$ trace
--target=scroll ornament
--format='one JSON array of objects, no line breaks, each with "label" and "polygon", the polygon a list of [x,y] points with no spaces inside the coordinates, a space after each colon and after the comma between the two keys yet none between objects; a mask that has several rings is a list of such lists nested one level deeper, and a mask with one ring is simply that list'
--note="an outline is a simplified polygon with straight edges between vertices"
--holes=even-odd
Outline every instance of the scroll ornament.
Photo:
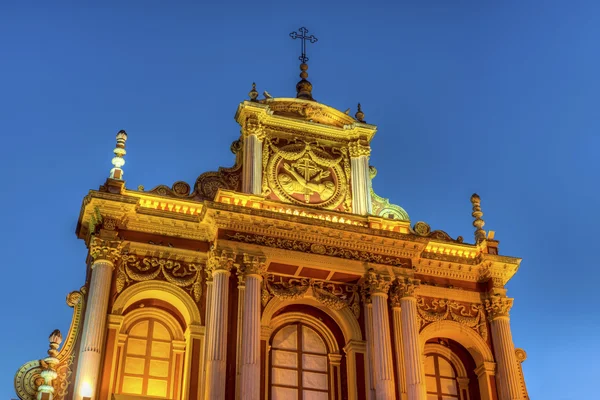
[{"label": "scroll ornament", "polygon": [[[66,302],[68,306],[74,308],[71,324],[61,349],[54,356],[59,362],[51,366],[57,377],[52,380],[52,386],[54,390],[53,400],[63,400],[67,398],[73,372],[72,367],[75,356],[75,345],[78,339],[81,328],[81,322],[84,306],[84,297],[86,290],[84,286],[78,291],[74,291],[68,294]],[[19,368],[14,379],[14,385],[17,396],[22,400],[36,400],[38,389],[44,382],[42,375],[42,371],[48,368],[48,364],[43,359],[28,362]],[[52,337],[57,335],[54,331],[50,339],[52,343]]]},{"label": "scroll ornament", "polygon": [[489,298],[485,300],[485,308],[487,312],[490,319],[491,320],[502,317],[508,317],[510,308],[512,307],[514,299],[503,296],[499,294],[492,294]]},{"label": "scroll ornament", "polygon": [[179,287],[186,289],[197,303],[199,302],[202,294],[202,280],[201,267],[196,264],[177,261],[168,259],[153,257],[148,257],[140,258],[133,255],[123,255],[121,264],[118,269],[116,283],[117,292],[120,293],[133,282],[139,282],[153,280],[162,275],[167,281]]},{"label": "scroll ornament", "polygon": [[263,306],[267,304],[271,297],[274,296],[283,300],[295,300],[307,296],[310,292],[317,301],[329,308],[338,311],[348,306],[357,319],[360,314],[360,302],[359,289],[358,285],[336,283],[305,278],[293,278],[286,280],[269,273],[265,282],[265,289],[263,289],[261,297]]},{"label": "scroll ornament", "polygon": [[488,332],[483,304],[462,304],[455,301],[440,299],[434,299],[428,302],[422,297],[417,297],[417,312],[421,330],[430,323],[450,319],[468,327],[474,330],[485,340],[487,340]]}]

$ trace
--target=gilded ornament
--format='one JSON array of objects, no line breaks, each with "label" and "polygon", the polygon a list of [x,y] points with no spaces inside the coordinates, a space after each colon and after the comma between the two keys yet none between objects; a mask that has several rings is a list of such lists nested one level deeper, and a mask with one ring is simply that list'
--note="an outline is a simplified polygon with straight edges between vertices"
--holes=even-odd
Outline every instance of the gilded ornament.
[{"label": "gilded ornament", "polygon": [[348,144],[348,146],[350,157],[355,158],[363,156],[368,157],[370,156],[371,149],[369,145],[365,145],[360,142],[361,141],[355,141],[357,142],[352,142]]},{"label": "gilded ornament", "polygon": [[347,183],[342,164],[345,155],[340,150],[332,149],[330,153],[319,147],[309,143],[292,143],[278,147],[273,140],[267,140],[265,147],[269,147],[272,154],[267,164],[266,176],[268,188],[272,191],[282,200],[286,200],[293,203],[302,205],[309,204],[322,208],[333,209],[338,207],[344,200],[348,191]]},{"label": "gilded ornament", "polygon": [[400,277],[397,280],[395,284],[395,295],[399,297],[400,299],[408,297],[414,297],[414,292],[416,288],[420,285],[420,280]]},{"label": "gilded ornament", "polygon": [[320,245],[326,250],[323,253],[321,247],[317,247],[318,253],[313,252],[314,243],[288,239],[279,238],[262,235],[245,234],[238,232],[232,235],[227,234],[228,240],[246,243],[261,245],[269,247],[322,255],[377,264],[389,265],[399,267],[408,267],[409,265],[406,260],[398,257],[386,256],[367,251],[360,251],[326,245]]},{"label": "gilded ornament", "polygon": [[145,257],[141,258],[134,255],[123,255],[121,264],[118,269],[116,283],[117,292],[120,293],[132,282],[142,282],[156,279],[160,275],[164,276],[165,280],[188,291],[195,301],[199,303],[202,292],[202,277],[200,265],[155,257]]},{"label": "gilded ornament", "polygon": [[450,319],[468,327],[474,330],[485,340],[487,340],[488,332],[483,304],[463,304],[452,300],[442,299],[428,299],[419,296],[417,299],[417,311],[420,323],[420,330],[431,323]]},{"label": "gilded ornament", "polygon": [[367,271],[363,285],[366,291],[371,295],[375,293],[382,293],[387,294],[391,285],[392,281],[388,277],[381,274],[377,274],[372,268]]},{"label": "gilded ornament", "polygon": [[242,276],[251,275],[264,275],[266,271],[267,267],[266,258],[243,253]]},{"label": "gilded ornament", "polygon": [[499,294],[491,294],[489,298],[484,301],[485,307],[490,320],[492,320],[509,316],[509,311],[513,304],[514,299],[503,296]]},{"label": "gilded ornament", "polygon": [[122,246],[122,242],[118,241],[113,241],[101,239],[99,237],[93,236],[90,242],[89,248],[90,250],[90,255],[94,261],[101,260],[106,260],[112,263],[116,262],[120,256]]}]

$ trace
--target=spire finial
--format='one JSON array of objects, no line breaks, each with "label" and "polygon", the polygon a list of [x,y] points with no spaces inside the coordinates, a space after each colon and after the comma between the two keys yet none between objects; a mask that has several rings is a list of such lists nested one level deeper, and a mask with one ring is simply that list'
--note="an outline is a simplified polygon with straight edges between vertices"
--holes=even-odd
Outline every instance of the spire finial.
[{"label": "spire finial", "polygon": [[484,220],[481,218],[483,215],[480,204],[481,200],[479,195],[475,193],[471,197],[471,201],[473,208],[472,216],[475,218],[473,225],[476,229],[474,233],[476,243],[482,242],[486,237],[485,231],[482,229],[485,224]]},{"label": "spire finial", "polygon": [[252,89],[249,93],[249,98],[250,96],[251,101],[256,102],[259,94],[256,89],[256,83],[253,82],[252,85]]},{"label": "spire finial", "polygon": [[359,103],[358,102],[357,111],[354,117],[360,122],[365,122],[364,118],[365,116],[365,115],[361,108],[361,104]]},{"label": "spire finial", "polygon": [[43,381],[37,388],[37,399],[41,399],[45,397],[51,398],[55,390],[52,384],[52,381],[57,378],[58,374],[56,371],[56,366],[60,360],[56,357],[58,354],[58,348],[62,341],[62,336],[59,330],[57,329],[50,334],[49,339],[50,344],[47,352],[48,356],[41,361],[42,369],[40,375]]},{"label": "spire finial", "polygon": [[125,143],[127,139],[127,134],[125,130],[120,130],[116,136],[116,146],[114,150],[115,157],[113,157],[112,161],[113,167],[110,172],[109,178],[117,180],[122,180],[123,174],[122,167],[125,163],[124,157],[126,153],[125,147]]},{"label": "spire finial", "polygon": [[301,39],[301,54],[299,58],[301,62],[300,68],[301,72],[300,74],[301,80],[296,86],[297,92],[297,98],[310,100],[314,100],[312,96],[312,84],[307,80],[308,76],[308,67],[307,63],[309,59],[306,54],[306,43],[307,39],[310,43],[314,43],[319,40],[313,35],[308,36],[308,29],[304,27],[300,27],[298,32],[293,32],[289,34],[292,39]]}]

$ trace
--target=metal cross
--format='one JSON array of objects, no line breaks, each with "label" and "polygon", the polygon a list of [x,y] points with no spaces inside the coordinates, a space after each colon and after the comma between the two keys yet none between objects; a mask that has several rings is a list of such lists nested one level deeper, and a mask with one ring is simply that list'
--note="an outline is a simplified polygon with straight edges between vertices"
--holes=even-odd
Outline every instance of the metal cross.
[{"label": "metal cross", "polygon": [[319,40],[313,35],[307,36],[308,29],[304,27],[300,27],[298,32],[293,32],[289,34],[292,39],[301,39],[302,43],[301,47],[302,53],[299,59],[304,65],[309,59],[306,55],[306,43],[307,39],[311,44],[316,42]]}]

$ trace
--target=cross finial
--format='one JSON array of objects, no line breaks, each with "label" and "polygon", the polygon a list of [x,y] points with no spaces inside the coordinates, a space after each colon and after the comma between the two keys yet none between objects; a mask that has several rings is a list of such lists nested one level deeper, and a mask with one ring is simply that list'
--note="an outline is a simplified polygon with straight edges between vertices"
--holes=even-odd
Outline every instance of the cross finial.
[{"label": "cross finial", "polygon": [[309,59],[306,55],[306,43],[307,39],[311,44],[316,42],[319,40],[313,35],[307,36],[308,32],[308,29],[304,27],[300,27],[298,32],[293,32],[289,34],[292,39],[301,39],[301,55],[299,58],[302,64],[306,64]]},{"label": "cross finial", "polygon": [[310,100],[314,100],[312,96],[312,84],[307,79],[308,75],[307,71],[308,67],[307,63],[309,59],[306,55],[306,41],[313,43],[317,42],[318,39],[313,35],[308,36],[308,29],[301,27],[298,32],[293,32],[289,34],[292,39],[301,39],[301,56],[298,58],[301,62],[300,68],[301,72],[300,74],[301,80],[296,86],[297,92],[297,98]]}]

